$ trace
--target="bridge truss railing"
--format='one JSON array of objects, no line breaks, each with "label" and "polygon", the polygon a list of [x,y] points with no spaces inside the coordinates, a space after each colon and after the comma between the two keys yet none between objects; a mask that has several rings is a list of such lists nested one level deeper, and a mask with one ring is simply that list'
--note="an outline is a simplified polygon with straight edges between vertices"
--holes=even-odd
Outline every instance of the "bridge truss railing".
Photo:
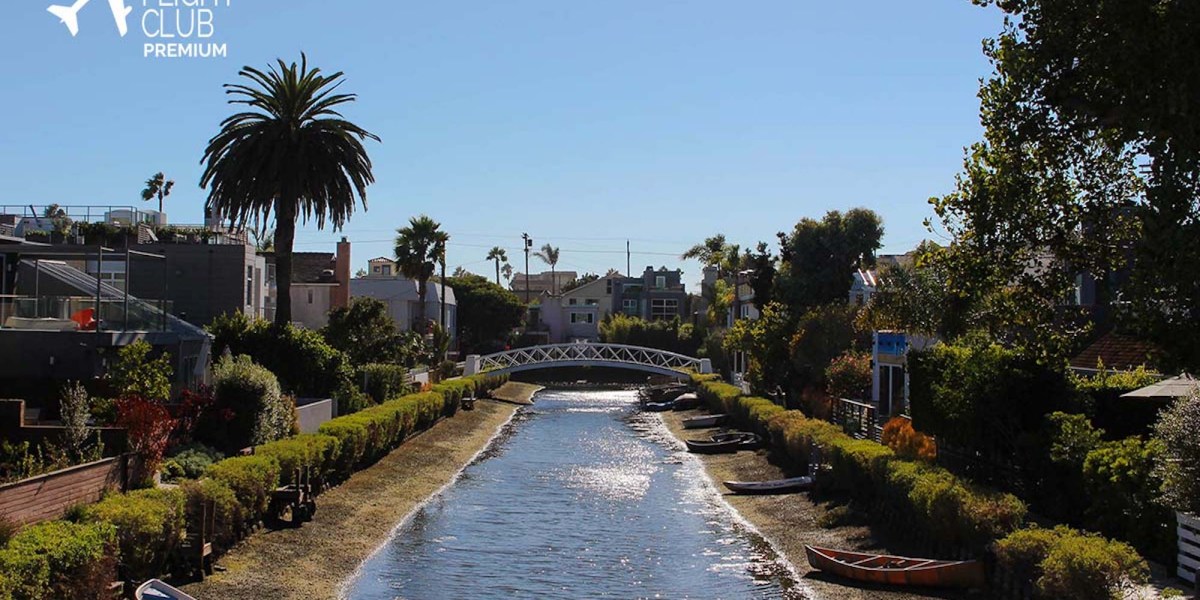
[{"label": "bridge truss railing", "polygon": [[711,371],[711,363],[707,360],[651,348],[614,344],[570,343],[519,348],[489,355],[468,357],[466,370],[478,372],[506,371],[529,366],[559,364],[578,365],[650,367],[669,371],[702,373]]}]

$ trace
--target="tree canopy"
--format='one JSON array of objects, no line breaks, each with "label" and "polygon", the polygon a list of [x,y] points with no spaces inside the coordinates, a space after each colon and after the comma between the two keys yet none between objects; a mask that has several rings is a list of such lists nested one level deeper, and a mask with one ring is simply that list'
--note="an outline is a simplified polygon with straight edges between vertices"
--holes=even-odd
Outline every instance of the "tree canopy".
[{"label": "tree canopy", "polygon": [[502,349],[514,329],[520,326],[524,315],[524,305],[517,295],[479,275],[468,273],[461,276],[448,278],[447,283],[453,288],[456,299],[460,341],[467,352],[486,353]]},{"label": "tree canopy", "polygon": [[807,309],[836,301],[844,301],[848,296],[854,270],[860,266],[864,268],[874,267],[876,251],[882,246],[883,227],[881,218],[870,209],[856,208],[846,212],[830,211],[820,221],[806,217],[798,222],[791,233],[778,233],[781,250],[780,269],[776,279],[775,299],[788,306],[793,314],[800,314]]}]

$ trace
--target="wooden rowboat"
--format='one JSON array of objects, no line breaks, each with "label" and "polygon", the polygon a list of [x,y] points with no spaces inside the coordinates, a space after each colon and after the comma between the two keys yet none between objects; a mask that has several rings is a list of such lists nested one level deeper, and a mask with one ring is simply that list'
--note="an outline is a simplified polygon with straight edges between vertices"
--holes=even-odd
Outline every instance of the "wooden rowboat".
[{"label": "wooden rowboat", "polygon": [[138,587],[135,593],[136,600],[196,600],[195,598],[157,579],[151,579]]},{"label": "wooden rowboat", "polygon": [[816,569],[863,582],[888,585],[905,585],[929,587],[964,588],[976,588],[985,586],[985,571],[982,563],[976,560],[962,561],[950,561],[863,553],[815,547],[806,545],[805,549],[810,565]]},{"label": "wooden rowboat", "polygon": [[809,489],[813,483],[813,477],[804,476],[777,480],[750,482],[724,481],[723,485],[733,492],[744,494],[775,494],[797,492]]},{"label": "wooden rowboat", "polygon": [[722,423],[727,416],[723,414],[717,414],[715,415],[708,415],[692,417],[683,420],[682,424],[685,429],[705,428],[714,427]]},{"label": "wooden rowboat", "polygon": [[699,401],[697,394],[693,392],[686,392],[674,398],[673,405],[675,410],[687,410],[696,407]]},{"label": "wooden rowboat", "polygon": [[647,402],[642,405],[642,410],[649,412],[663,412],[671,410],[673,406],[673,402]]},{"label": "wooden rowboat", "polygon": [[730,432],[711,436],[711,440],[684,440],[689,452],[704,454],[732,453],[741,450],[757,448],[762,439],[756,434],[744,432]]}]

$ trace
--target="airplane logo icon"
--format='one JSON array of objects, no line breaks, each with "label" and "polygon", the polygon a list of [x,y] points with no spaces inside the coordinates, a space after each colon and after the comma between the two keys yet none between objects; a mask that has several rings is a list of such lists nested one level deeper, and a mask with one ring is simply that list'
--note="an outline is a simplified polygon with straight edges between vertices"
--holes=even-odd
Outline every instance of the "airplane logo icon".
[{"label": "airplane logo icon", "polygon": [[[60,19],[62,23],[66,26],[73,37],[78,34],[78,23],[77,18],[78,12],[91,0],[78,0],[71,6],[52,5],[46,10]],[[107,0],[121,37],[125,36],[128,32],[127,19],[133,9],[125,5],[125,0]]]}]

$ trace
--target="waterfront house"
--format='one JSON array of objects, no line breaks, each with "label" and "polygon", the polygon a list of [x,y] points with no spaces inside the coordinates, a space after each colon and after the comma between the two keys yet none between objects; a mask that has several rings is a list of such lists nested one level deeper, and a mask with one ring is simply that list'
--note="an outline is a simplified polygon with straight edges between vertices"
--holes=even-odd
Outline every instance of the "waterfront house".
[{"label": "waterfront house", "polygon": [[548,335],[547,342],[558,343],[576,341],[599,341],[599,322],[612,313],[615,282],[624,278],[620,273],[614,273],[579,286],[557,295],[544,292],[539,299],[537,314]]},{"label": "waterfront house", "polygon": [[[292,308],[292,324],[311,329],[319,329],[327,324],[330,311],[342,307],[348,306],[350,297],[350,284],[351,244],[344,236],[336,245],[336,253],[320,252],[293,252],[292,257],[292,274],[290,295]],[[264,253],[268,263],[268,280],[272,320],[277,291],[273,253]]]},{"label": "waterfront house", "polygon": [[[349,294],[351,298],[364,297],[375,298],[388,306],[388,313],[395,321],[401,331],[413,330],[419,313],[420,301],[418,293],[418,282],[397,274],[386,276],[382,275],[376,276],[358,277],[350,280]],[[438,323],[441,317],[442,295],[443,285],[430,279],[426,284],[425,311],[426,318]],[[445,285],[446,327],[452,337],[456,337],[457,327],[457,306],[452,286]]]},{"label": "waterfront house", "polygon": [[578,279],[578,273],[574,271],[558,271],[552,272],[548,271],[536,274],[529,274],[527,282],[525,273],[516,272],[510,282],[510,290],[523,300],[526,300],[526,293],[528,289],[528,300],[532,302],[537,301],[543,293],[558,294],[570,283]]},{"label": "waterfront house", "polygon": [[687,319],[690,315],[690,298],[681,279],[682,270],[669,270],[664,267],[657,270],[648,265],[640,277],[618,277],[613,279],[612,290],[612,311],[640,317],[646,320],[669,320],[677,317]]}]

